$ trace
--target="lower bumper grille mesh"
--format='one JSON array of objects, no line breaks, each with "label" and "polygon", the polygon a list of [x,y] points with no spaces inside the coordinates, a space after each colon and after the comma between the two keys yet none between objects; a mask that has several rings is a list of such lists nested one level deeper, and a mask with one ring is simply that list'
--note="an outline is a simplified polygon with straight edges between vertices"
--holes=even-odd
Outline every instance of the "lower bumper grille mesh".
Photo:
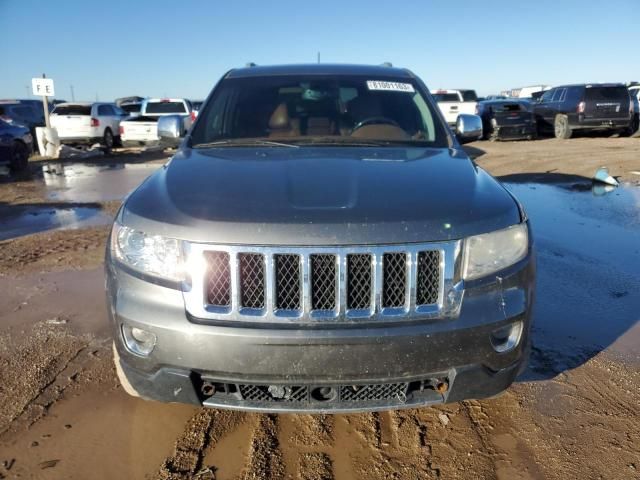
[{"label": "lower bumper grille mesh", "polygon": [[[339,391],[335,401],[354,402],[360,402],[394,400],[405,401],[409,383],[392,383],[390,384],[371,384],[333,387]],[[314,400],[311,394],[312,388],[306,385],[269,387],[265,385],[239,384],[238,390],[243,400],[259,402],[278,402],[282,401],[297,402],[309,402]]]},{"label": "lower bumper grille mesh", "polygon": [[243,399],[249,401],[290,401],[295,402],[308,400],[309,394],[307,386],[280,387],[281,391],[269,391],[270,387],[261,385],[241,384],[239,386],[239,391]]},{"label": "lower bumper grille mesh", "polygon": [[344,401],[362,401],[385,400],[394,399],[405,400],[408,383],[395,383],[391,384],[377,384],[341,387],[341,399]]}]

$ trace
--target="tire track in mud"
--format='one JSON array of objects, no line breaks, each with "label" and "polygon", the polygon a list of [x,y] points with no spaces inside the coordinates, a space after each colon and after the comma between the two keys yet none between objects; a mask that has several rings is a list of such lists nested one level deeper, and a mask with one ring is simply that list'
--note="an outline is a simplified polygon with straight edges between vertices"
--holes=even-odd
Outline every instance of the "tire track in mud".
[{"label": "tire track in mud", "polygon": [[103,342],[97,341],[89,336],[78,337],[59,327],[39,323],[34,326],[31,333],[23,344],[15,346],[5,352],[6,356],[0,357],[0,371],[9,372],[0,383],[0,436],[14,427],[16,423],[26,422],[27,427],[38,421],[63,394],[66,389],[76,384],[77,378],[88,366],[92,368],[99,351],[101,358],[106,359]]},{"label": "tire track in mud", "polygon": [[247,466],[245,471],[241,478],[245,480],[257,480],[268,479],[279,480],[285,478],[285,469],[280,444],[278,437],[278,415],[274,414],[263,414],[258,417],[257,425],[252,438]]},{"label": "tire track in mud", "polygon": [[214,479],[215,466],[207,466],[203,469],[203,460],[206,449],[217,441],[243,421],[247,415],[239,412],[226,411],[203,408],[187,421],[182,435],[176,440],[173,454],[164,460],[156,477],[161,480],[186,480],[199,477],[206,478],[204,474],[208,470]]},{"label": "tire track in mud", "polygon": [[323,414],[314,415],[308,414],[288,414],[279,416],[280,425],[279,436],[285,471],[288,477],[307,480],[312,479],[332,480],[334,476],[333,470],[334,464],[332,452],[334,443],[335,421],[335,416]]}]

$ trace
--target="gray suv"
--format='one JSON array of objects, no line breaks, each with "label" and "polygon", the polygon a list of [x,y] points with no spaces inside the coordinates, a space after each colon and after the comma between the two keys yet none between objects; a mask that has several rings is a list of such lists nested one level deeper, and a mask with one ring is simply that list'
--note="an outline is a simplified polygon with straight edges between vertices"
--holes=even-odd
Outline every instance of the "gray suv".
[{"label": "gray suv", "polygon": [[[494,396],[508,387],[525,364],[528,349],[535,266],[531,232],[523,208],[503,186],[469,159],[444,121],[426,86],[412,72],[390,66],[319,65],[251,67],[229,71],[213,89],[175,156],[130,195],[116,216],[106,254],[106,286],[117,371],[126,392],[149,399],[255,411],[341,412],[400,408]],[[480,118],[461,114],[455,132],[462,140],[482,135]],[[167,141],[180,135],[180,119],[168,116],[159,120],[159,135]]]}]

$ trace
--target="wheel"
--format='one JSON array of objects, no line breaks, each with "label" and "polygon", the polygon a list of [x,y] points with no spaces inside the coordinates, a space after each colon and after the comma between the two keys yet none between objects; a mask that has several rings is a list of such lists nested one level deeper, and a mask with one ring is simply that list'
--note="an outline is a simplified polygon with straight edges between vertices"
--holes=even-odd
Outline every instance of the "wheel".
[{"label": "wheel", "polygon": [[567,116],[559,114],[560,115],[556,115],[554,122],[554,129],[555,137],[559,139],[569,139],[572,135],[572,131],[569,125]]},{"label": "wheel", "polygon": [[14,172],[18,172],[26,170],[28,167],[28,163],[29,151],[27,145],[20,141],[14,141],[11,148],[11,152],[10,169]]},{"label": "wheel", "polygon": [[640,121],[638,115],[634,115],[628,127],[624,128],[620,131],[620,136],[623,137],[628,137],[632,136],[636,133],[637,133]]},{"label": "wheel", "polygon": [[635,137],[640,136],[640,114],[636,114],[633,119],[632,121],[631,130],[631,135]]},{"label": "wheel", "polygon": [[140,397],[140,395],[134,387],[132,386],[122,368],[120,362],[120,358],[116,347],[113,341],[112,345],[114,361],[117,375],[119,381],[121,385],[126,393],[133,397]]},{"label": "wheel", "polygon": [[103,140],[103,144],[107,149],[111,149],[114,145],[114,139],[113,134],[109,128],[107,128],[104,133]]}]

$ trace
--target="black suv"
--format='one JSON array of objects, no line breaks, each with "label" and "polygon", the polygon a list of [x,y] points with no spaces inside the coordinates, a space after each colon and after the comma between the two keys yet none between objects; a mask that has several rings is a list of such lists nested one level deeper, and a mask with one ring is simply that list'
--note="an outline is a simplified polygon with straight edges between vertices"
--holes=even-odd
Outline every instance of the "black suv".
[{"label": "black suv", "polygon": [[628,90],[623,84],[583,84],[559,86],[546,91],[533,106],[539,133],[543,133],[553,130],[556,138],[569,139],[575,130],[616,130],[622,134],[630,134],[634,106],[630,99]]}]

